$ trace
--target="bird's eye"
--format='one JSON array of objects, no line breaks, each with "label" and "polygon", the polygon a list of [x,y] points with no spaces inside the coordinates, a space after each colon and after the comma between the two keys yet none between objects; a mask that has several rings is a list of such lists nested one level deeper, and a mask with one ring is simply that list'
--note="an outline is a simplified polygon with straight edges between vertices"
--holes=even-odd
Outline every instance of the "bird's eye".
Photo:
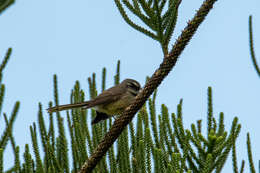
[{"label": "bird's eye", "polygon": [[130,88],[132,88],[137,91],[141,88],[140,87],[136,82],[130,82],[130,84],[129,82],[127,86]]}]

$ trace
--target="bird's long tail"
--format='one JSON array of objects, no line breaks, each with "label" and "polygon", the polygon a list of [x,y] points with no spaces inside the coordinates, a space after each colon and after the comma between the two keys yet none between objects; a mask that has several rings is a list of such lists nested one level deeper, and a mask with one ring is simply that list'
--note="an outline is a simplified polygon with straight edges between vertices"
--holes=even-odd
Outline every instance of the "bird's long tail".
[{"label": "bird's long tail", "polygon": [[85,108],[89,108],[89,102],[85,102],[81,103],[71,104],[61,105],[49,108],[46,110],[50,113],[60,111],[66,110],[74,108],[81,108],[79,107]]}]

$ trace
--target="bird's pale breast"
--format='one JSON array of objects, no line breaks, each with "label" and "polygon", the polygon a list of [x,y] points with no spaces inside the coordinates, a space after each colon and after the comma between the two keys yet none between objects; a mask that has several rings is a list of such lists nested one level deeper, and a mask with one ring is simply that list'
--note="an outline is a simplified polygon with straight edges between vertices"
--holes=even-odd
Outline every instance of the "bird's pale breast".
[{"label": "bird's pale breast", "polygon": [[119,115],[123,112],[125,108],[131,104],[135,99],[136,98],[131,95],[126,94],[117,101],[110,103],[109,103],[105,105],[100,105],[96,107],[96,110],[107,114],[111,116],[115,115]]}]

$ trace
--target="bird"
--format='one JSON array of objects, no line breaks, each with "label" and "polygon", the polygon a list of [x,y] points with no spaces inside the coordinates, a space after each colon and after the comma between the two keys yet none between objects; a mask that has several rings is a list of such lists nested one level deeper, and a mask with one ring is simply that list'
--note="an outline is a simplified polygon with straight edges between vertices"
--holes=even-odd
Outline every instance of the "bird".
[{"label": "bird", "polygon": [[53,107],[48,108],[47,110],[49,113],[61,111],[76,108],[88,109],[89,108],[94,108],[96,112],[96,116],[92,122],[91,123],[92,125],[98,123],[103,120],[107,119],[115,115],[119,115],[122,114],[126,107],[127,107],[132,103],[134,102],[136,97],[140,91],[141,87],[141,85],[136,80],[132,79],[125,79],[119,84],[104,91],[96,97],[88,101],[87,101],[80,103],[70,104],[60,105]]}]

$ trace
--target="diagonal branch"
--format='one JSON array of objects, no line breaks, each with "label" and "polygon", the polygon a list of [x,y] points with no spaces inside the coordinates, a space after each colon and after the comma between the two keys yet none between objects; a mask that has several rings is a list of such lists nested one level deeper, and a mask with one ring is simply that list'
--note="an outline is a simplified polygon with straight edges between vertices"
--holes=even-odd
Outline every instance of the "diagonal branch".
[{"label": "diagonal branch", "polygon": [[84,173],[91,172],[119,136],[124,129],[131,121],[136,113],[142,106],[148,98],[160,84],[172,69],[175,65],[179,56],[182,52],[195,33],[197,29],[211,9],[212,9],[213,5],[217,0],[206,0],[202,5],[192,20],[188,22],[188,24],[179,37],[176,41],[170,53],[166,55],[163,61],[160,66],[155,72],[151,78],[146,84],[143,89],[138,95],[134,103],[130,105],[118,119],[116,119],[113,125],[109,131],[104,137],[91,156],[83,165],[79,173]]},{"label": "diagonal branch", "polygon": [[3,0],[1,1],[0,2],[0,14],[10,6],[13,4],[14,4],[15,0]]}]

